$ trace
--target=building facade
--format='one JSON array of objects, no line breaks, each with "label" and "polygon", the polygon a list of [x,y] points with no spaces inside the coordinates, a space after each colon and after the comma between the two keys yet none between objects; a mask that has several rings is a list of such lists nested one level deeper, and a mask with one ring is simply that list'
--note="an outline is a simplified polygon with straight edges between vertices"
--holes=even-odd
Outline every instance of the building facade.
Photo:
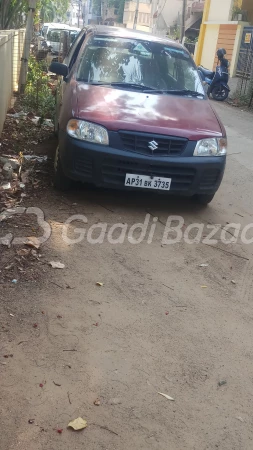
[{"label": "building facade", "polygon": [[69,25],[77,27],[82,28],[84,24],[83,17],[84,19],[84,11],[85,9],[83,0],[71,0],[69,9],[67,14],[68,18],[68,23]]},{"label": "building facade", "polygon": [[242,53],[253,51],[253,22],[253,0],[206,0],[197,51],[195,55],[196,64],[200,64],[210,69],[214,69],[217,63],[216,52],[218,48],[225,48],[227,52],[226,56],[230,63],[230,73],[232,77],[237,75],[238,67],[238,62]]},{"label": "building facade", "polygon": [[[183,0],[153,0],[152,5],[152,28],[154,33],[159,34],[164,34],[175,35],[177,30],[179,35],[182,22],[183,6]],[[187,0],[185,20],[185,28],[186,36],[191,36],[194,38],[197,36],[199,31],[203,13],[205,0]]]},{"label": "building facade", "polygon": [[[142,0],[139,4],[137,22],[136,29],[140,31],[150,32],[152,29],[152,19],[151,21],[152,6],[151,1],[147,0],[146,1]],[[127,29],[128,28],[133,29],[137,3],[136,1],[126,1],[124,9],[123,23]]]},{"label": "building facade", "polygon": [[[141,0],[139,4],[139,11],[137,23],[137,29],[144,31],[151,31],[155,34],[163,36],[168,35],[175,35],[177,31],[180,35],[180,27],[182,22],[183,0]],[[187,3],[185,19],[185,25],[186,35],[192,36],[194,38],[198,35],[203,13],[205,0],[187,0]],[[132,0],[133,1],[126,1],[125,5],[123,23],[128,28],[133,28],[137,2]]]}]

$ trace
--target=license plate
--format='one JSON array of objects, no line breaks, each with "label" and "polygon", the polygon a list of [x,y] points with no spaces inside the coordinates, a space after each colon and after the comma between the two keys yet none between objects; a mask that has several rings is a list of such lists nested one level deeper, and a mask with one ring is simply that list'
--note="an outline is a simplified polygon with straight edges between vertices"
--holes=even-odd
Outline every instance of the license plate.
[{"label": "license plate", "polygon": [[162,190],[170,190],[171,182],[171,178],[157,177],[153,177],[144,175],[130,174],[126,174],[125,181],[125,186],[139,188],[155,189]]}]

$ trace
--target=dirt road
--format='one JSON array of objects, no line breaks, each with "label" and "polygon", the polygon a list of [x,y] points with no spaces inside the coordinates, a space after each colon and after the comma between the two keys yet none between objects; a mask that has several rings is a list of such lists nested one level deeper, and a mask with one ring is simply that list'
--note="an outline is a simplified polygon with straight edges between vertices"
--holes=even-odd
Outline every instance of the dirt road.
[{"label": "dirt road", "polygon": [[[218,242],[211,246],[203,241],[208,232],[206,225],[234,223],[244,226],[252,222],[253,206],[252,192],[253,138],[252,116],[224,105],[215,105],[227,129],[230,141],[226,174],[221,189],[209,207],[203,210],[188,201],[153,197],[149,195],[106,192],[89,188],[75,191],[63,196],[51,191],[41,192],[30,206],[42,209],[52,229],[52,236],[41,248],[43,273],[39,281],[21,281],[0,285],[1,313],[0,377],[1,381],[0,407],[1,419],[0,450],[184,450],[220,449],[225,450],[253,450],[253,349],[253,291],[252,287],[253,271],[252,245],[245,245],[239,236],[237,243],[224,243],[224,236],[228,241],[235,230],[221,236],[221,228],[216,235]],[[166,245],[162,239],[167,230],[166,221],[170,215],[183,216],[185,231],[191,223],[203,223],[205,227],[199,243],[192,243],[197,229],[189,231],[189,244],[183,240],[173,245]],[[111,226],[118,223],[129,228],[136,223],[143,223],[149,219],[148,231],[140,244],[131,244],[131,232],[122,244],[110,244],[108,240],[121,234],[119,229],[112,233]],[[74,228],[87,230],[82,241],[72,245],[62,239],[62,226],[69,217],[77,214],[83,216],[70,223],[67,235],[72,239],[80,235]],[[86,234],[92,225],[97,225],[90,238],[100,236],[100,222],[107,223],[103,243],[91,244]],[[68,422],[80,416],[87,420],[89,427],[77,433],[67,428]],[[59,261],[66,265],[64,269],[51,269],[47,261]],[[140,229],[133,232],[133,239],[140,237]],[[174,401],[161,396],[158,392],[168,394]],[[155,229],[151,240],[150,227],[153,223]],[[100,406],[93,405],[96,399],[100,399]],[[248,239],[253,235],[252,228],[247,234]]]}]

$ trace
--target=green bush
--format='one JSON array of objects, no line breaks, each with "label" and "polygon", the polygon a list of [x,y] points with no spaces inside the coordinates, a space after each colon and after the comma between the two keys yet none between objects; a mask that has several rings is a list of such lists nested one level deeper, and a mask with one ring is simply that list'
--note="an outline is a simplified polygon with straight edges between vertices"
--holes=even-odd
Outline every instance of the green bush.
[{"label": "green bush", "polygon": [[38,62],[34,57],[30,57],[28,68],[27,84],[26,85],[25,92],[23,100],[23,105],[26,110],[31,111],[35,114],[41,117],[42,119],[47,118],[53,119],[54,115],[55,107],[55,98],[52,94],[52,90],[48,85],[49,79],[46,71],[45,62],[42,61]]}]

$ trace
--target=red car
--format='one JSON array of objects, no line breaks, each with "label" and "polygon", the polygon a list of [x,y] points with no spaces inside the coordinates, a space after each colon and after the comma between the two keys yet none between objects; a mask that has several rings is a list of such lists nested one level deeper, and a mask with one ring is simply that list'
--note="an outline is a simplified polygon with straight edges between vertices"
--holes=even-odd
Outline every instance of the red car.
[{"label": "red car", "polygon": [[188,51],[180,44],[168,39],[120,28],[94,26],[83,29],[72,46],[63,64],[55,62],[50,67],[51,71],[62,76],[59,86],[57,100],[56,124],[59,140],[55,161],[54,184],[56,188],[65,189],[69,187],[72,179],[93,183],[97,186],[127,190],[143,189],[195,197],[202,203],[206,204],[211,201],[221,182],[223,176],[226,160],[227,143],[225,130],[207,98],[195,65]]}]

